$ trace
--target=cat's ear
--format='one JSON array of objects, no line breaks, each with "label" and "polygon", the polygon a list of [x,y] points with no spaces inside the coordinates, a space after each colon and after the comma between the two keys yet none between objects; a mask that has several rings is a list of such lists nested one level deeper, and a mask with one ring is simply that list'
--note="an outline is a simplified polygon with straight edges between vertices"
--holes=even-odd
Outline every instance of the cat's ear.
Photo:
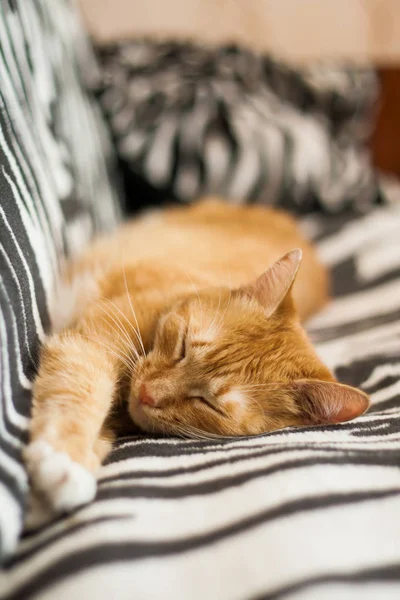
[{"label": "cat's ear", "polygon": [[311,425],[326,424],[333,424],[351,420],[365,412],[369,406],[369,396],[360,390],[353,387],[335,382],[330,382],[315,380],[310,380],[301,380],[297,381],[292,384],[292,390],[295,397],[296,407],[300,409],[301,416],[305,424]]},{"label": "cat's ear", "polygon": [[264,309],[267,317],[273,314],[274,312],[282,302],[290,290],[296,277],[302,258],[302,250],[298,248],[289,252],[277,261],[253,282],[241,288],[246,294],[256,299]]}]

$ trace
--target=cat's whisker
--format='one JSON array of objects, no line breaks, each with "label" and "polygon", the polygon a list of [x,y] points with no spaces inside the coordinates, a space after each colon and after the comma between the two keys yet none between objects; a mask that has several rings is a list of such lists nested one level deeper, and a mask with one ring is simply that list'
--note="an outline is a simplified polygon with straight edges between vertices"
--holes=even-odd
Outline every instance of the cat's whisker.
[{"label": "cat's whisker", "polygon": [[[197,434],[190,430],[189,429],[188,427],[176,422],[175,421],[172,425],[172,431],[171,428],[171,423],[168,424],[169,428],[169,432],[170,431],[175,435],[188,439],[199,439]],[[164,425],[163,421],[159,421],[160,427]]]},{"label": "cat's whisker", "polygon": [[144,355],[147,359],[147,355],[144,347],[143,340],[141,335],[139,326],[138,321],[135,310],[134,310],[130,294],[129,294],[126,276],[126,271],[125,264],[123,264],[123,271],[124,283],[128,300],[131,310],[133,316],[135,320],[137,329],[134,329],[136,335]]},{"label": "cat's whisker", "polygon": [[212,336],[214,336],[217,331],[214,326],[218,315],[219,315],[219,312],[222,295],[222,290],[220,286],[219,291],[218,305],[217,307],[212,321],[206,333],[206,337],[208,338]]},{"label": "cat's whisker", "polygon": [[[138,365],[137,361],[139,358],[138,354],[135,347],[130,343],[128,345],[126,349],[119,348],[120,352],[116,347],[113,348],[109,345],[103,342],[98,338],[92,337],[84,334],[87,339],[105,348],[108,352],[113,354],[117,358],[132,372],[136,372]],[[129,353],[129,349],[133,351],[133,356]],[[135,363],[134,357],[136,361]]]},{"label": "cat's whisker", "polygon": [[110,300],[104,297],[98,299],[101,301],[91,300],[91,301],[95,306],[103,311],[111,320],[116,326],[129,344],[131,343],[131,339],[129,336],[129,332],[127,332],[125,327],[122,324],[120,320],[117,316],[112,314],[104,305],[104,302],[109,302],[115,309],[115,304]]},{"label": "cat's whisker", "polygon": [[214,434],[210,432],[205,432],[193,426],[189,425],[175,424],[174,422],[174,426],[182,434],[190,439],[197,439],[201,441],[217,441],[223,439],[231,439],[231,436],[225,436],[217,434]]},{"label": "cat's whisker", "polygon": [[219,313],[221,297],[221,287],[219,290],[219,296],[218,305],[216,311],[215,316],[209,329],[207,334],[212,334],[213,336],[217,334],[222,323],[228,311],[232,296],[232,280],[231,273],[229,267],[227,267],[228,271],[229,279],[229,295],[227,303],[226,308],[223,314],[220,318],[216,327],[215,326],[215,322],[216,318]]},{"label": "cat's whisker", "polygon": [[135,364],[131,358],[126,354],[121,354],[113,349],[109,346],[98,339],[87,335],[88,334],[83,334],[83,337],[94,343],[104,347],[106,351],[114,356],[124,364],[130,371],[131,369],[134,373],[137,368],[137,364]]},{"label": "cat's whisker", "polygon": [[198,433],[180,426],[178,427],[177,428],[178,434],[187,439],[191,439],[200,441],[204,441],[205,439],[203,435],[199,435]]},{"label": "cat's whisker", "polygon": [[[121,310],[114,302],[109,299],[105,298],[109,303],[110,304],[117,310],[126,321],[130,327],[137,337],[137,333],[135,328],[128,318],[126,316]],[[140,358],[139,352],[138,351],[134,342],[130,336],[129,333],[123,325],[120,318],[118,318],[118,321],[125,332],[130,345],[132,345],[138,359]]]},{"label": "cat's whisker", "polygon": [[[112,320],[123,336],[126,341],[128,348],[133,351],[138,360],[140,356],[133,341],[129,335],[129,333],[123,325],[120,319],[116,315],[112,315],[112,313],[102,304],[100,302],[92,301],[96,306],[102,310]],[[114,302],[106,298],[102,298],[102,300],[106,301],[118,310],[120,310],[118,306],[116,306]],[[128,319],[128,323],[132,326],[132,325]]]},{"label": "cat's whisker", "polygon": [[[232,296],[232,291],[230,287],[229,289],[229,295],[226,307],[217,324],[213,329],[211,333],[214,335],[218,334],[220,328],[226,315],[229,308]],[[218,311],[219,309],[219,305],[217,310]]]}]

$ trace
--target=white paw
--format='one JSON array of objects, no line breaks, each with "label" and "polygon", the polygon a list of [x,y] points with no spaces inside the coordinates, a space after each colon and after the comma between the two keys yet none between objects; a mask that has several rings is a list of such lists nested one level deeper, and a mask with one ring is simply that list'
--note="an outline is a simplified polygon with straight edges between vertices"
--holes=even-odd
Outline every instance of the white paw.
[{"label": "white paw", "polygon": [[31,479],[33,489],[45,498],[52,509],[58,513],[69,511],[92,500],[96,492],[96,478],[86,468],[71,459],[66,453],[57,451],[47,442],[39,440],[28,445],[24,454],[27,469]]}]

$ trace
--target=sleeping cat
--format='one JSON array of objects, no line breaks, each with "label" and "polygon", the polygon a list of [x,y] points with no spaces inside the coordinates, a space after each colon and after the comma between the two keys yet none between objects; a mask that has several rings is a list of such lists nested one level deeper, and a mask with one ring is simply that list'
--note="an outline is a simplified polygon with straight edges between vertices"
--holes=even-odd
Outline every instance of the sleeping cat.
[{"label": "sleeping cat", "polygon": [[[116,435],[135,425],[146,432],[202,438],[253,435],[286,427],[339,423],[356,417],[368,408],[368,397],[361,391],[336,382],[331,372],[319,360],[299,321],[318,311],[328,300],[328,277],[312,246],[305,240],[291,217],[279,211],[255,206],[236,206],[209,199],[187,208],[177,208],[150,215],[123,226],[115,235],[96,241],[78,261],[68,266],[65,277],[64,294],[57,300],[61,331],[49,336],[42,350],[39,372],[35,381],[30,443],[24,454],[33,489],[54,513],[66,511],[91,500],[96,493],[95,474]],[[60,313],[68,306],[68,316]]]}]

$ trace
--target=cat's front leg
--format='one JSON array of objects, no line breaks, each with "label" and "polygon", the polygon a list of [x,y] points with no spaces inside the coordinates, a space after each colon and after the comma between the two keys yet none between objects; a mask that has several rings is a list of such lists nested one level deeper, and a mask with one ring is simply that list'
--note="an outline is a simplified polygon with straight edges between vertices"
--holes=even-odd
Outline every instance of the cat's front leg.
[{"label": "cat's front leg", "polygon": [[24,453],[25,460],[33,491],[36,497],[41,498],[52,514],[64,512],[91,501],[96,493],[96,472],[105,453],[104,441],[100,453],[99,436],[103,423],[112,403],[118,376],[118,366],[114,356],[101,345],[78,333],[69,332],[49,338],[42,352],[40,369],[34,385],[33,407],[31,426],[31,440]]}]

